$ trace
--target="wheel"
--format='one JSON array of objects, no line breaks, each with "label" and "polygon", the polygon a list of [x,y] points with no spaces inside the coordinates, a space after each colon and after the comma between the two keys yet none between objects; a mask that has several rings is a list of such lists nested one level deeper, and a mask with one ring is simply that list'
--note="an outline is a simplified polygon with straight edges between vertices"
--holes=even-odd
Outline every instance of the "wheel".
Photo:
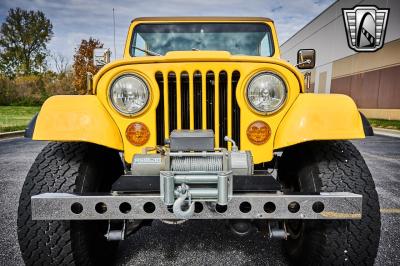
[{"label": "wheel", "polygon": [[107,227],[107,222],[103,221],[32,221],[31,216],[31,196],[47,192],[103,192],[110,191],[112,182],[122,174],[123,168],[118,152],[96,145],[85,143],[50,143],[40,153],[29,171],[22,189],[19,203],[17,224],[18,239],[23,259],[27,265],[102,265],[111,263],[119,242],[107,242],[104,237]]},{"label": "wheel", "polygon": [[307,221],[303,220],[285,221],[290,236],[284,243],[285,250],[291,261],[297,264],[301,263],[305,265],[373,265],[378,250],[380,234],[380,211],[378,198],[374,182],[366,164],[358,150],[349,141],[322,141],[318,142],[310,142],[294,146],[284,151],[279,162],[278,171],[279,180],[287,190],[301,192],[318,192],[322,191],[329,192],[351,192],[363,195],[362,220],[323,220]]}]

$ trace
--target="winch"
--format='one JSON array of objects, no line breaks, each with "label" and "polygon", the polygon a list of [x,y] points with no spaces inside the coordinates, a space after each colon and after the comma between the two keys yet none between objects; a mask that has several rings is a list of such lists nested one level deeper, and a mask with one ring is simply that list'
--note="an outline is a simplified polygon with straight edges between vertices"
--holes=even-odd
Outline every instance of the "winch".
[{"label": "winch", "polygon": [[[32,219],[55,220],[149,220],[153,219],[168,220],[205,219],[255,220],[264,219],[280,220],[285,219],[354,219],[361,217],[362,195],[345,192],[324,192],[309,194],[284,193],[279,183],[271,174],[262,170],[254,171],[251,153],[247,151],[239,151],[234,141],[226,137],[225,140],[232,143],[231,151],[224,148],[214,148],[214,133],[210,130],[175,130],[171,134],[168,146],[145,149],[143,153],[134,155],[131,166],[132,171],[120,176],[112,185],[111,193],[96,194],[44,193],[32,197]],[[244,228],[248,228],[245,223],[235,223],[232,228],[242,234]],[[110,240],[116,234],[110,234]]]},{"label": "winch", "polygon": [[194,210],[194,202],[198,201],[213,202],[224,207],[228,203],[232,196],[232,190],[233,184],[232,179],[233,175],[251,175],[253,172],[253,163],[250,151],[238,151],[235,142],[226,137],[226,140],[232,142],[232,151],[222,148],[218,148],[214,149],[214,135],[212,130],[174,130],[171,134],[168,146],[160,148],[158,153],[154,154],[147,153],[135,155],[131,166],[132,175],[160,175],[160,194],[165,205],[171,206],[177,218],[184,219],[190,218],[193,214]]}]

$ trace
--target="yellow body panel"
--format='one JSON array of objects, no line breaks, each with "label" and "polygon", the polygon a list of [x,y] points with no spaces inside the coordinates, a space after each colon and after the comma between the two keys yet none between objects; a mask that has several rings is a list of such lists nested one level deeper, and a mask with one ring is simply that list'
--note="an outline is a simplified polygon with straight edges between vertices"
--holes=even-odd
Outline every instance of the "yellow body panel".
[{"label": "yellow body panel", "polygon": [[365,138],[361,117],[353,100],[349,97],[345,95],[335,94],[300,94],[289,111],[283,119],[278,128],[275,138],[274,149],[278,149],[299,143],[314,140],[330,140],[353,139]]},{"label": "yellow body panel", "polygon": [[[220,136],[219,135],[219,124],[220,126],[219,119],[219,108],[218,104],[214,104],[214,130],[215,136]],[[216,103],[220,102],[219,101],[219,75],[215,75],[215,81],[214,98]],[[219,139],[218,137],[216,138],[215,139],[215,146],[218,147],[220,146]]]},{"label": "yellow body panel", "polygon": [[274,57],[248,56],[236,55],[232,55],[228,52],[222,51],[175,51],[173,52],[169,52],[164,56],[155,56],[131,57],[120,59],[106,65],[93,77],[93,93],[96,94],[98,83],[102,76],[110,70],[116,67],[130,65],[152,64],[165,63],[183,63],[190,64],[198,62],[206,62],[210,65],[216,65],[220,62],[245,63],[270,63],[287,68],[293,72],[300,85],[301,91],[304,91],[304,77],[302,73],[292,65],[284,60]]},{"label": "yellow body panel", "polygon": [[[230,138],[232,135],[232,106],[231,104],[227,104],[226,109],[227,107],[227,134]],[[233,83],[229,82],[227,88],[227,102],[230,103],[232,102],[232,84]],[[228,73],[227,76],[227,80],[231,80],[232,73]],[[230,142],[228,142],[228,149],[231,150],[232,143]]]},{"label": "yellow body panel", "polygon": [[190,130],[194,130],[194,95],[193,78],[193,74],[192,72],[189,76],[189,98],[190,114]]},{"label": "yellow body panel", "polygon": [[88,95],[80,96],[53,96],[46,100],[42,107],[37,119],[33,136],[33,140],[68,141],[81,141],[94,143],[118,150],[123,150],[123,144],[120,133],[118,128],[104,107],[96,96]]},{"label": "yellow body panel", "polygon": [[[131,38],[135,26],[141,23],[161,23],[160,19],[140,19],[133,21],[129,29],[123,59],[117,60],[104,66],[93,78],[93,96],[59,96],[50,98],[43,106],[38,118],[33,138],[40,140],[75,141],[87,141],[124,151],[125,160],[130,164],[134,154],[142,152],[143,148],[156,146],[156,109],[160,101],[164,101],[165,138],[169,136],[170,131],[168,127],[169,117],[168,86],[158,86],[155,76],[157,72],[163,73],[163,85],[168,83],[168,73],[172,72],[176,73],[176,84],[179,89],[181,82],[181,73],[187,72],[191,81],[196,71],[202,72],[202,84],[205,84],[205,75],[209,70],[216,74],[226,70],[229,81],[234,71],[238,71],[241,75],[234,95],[232,88],[232,84],[228,81],[227,92],[228,103],[232,98],[236,98],[240,109],[240,149],[252,151],[254,163],[270,161],[273,157],[274,150],[305,141],[323,139],[348,139],[364,137],[361,121],[354,103],[349,97],[337,95],[322,95],[304,94],[304,77],[294,66],[280,59],[279,46],[273,22],[267,19],[259,19],[253,18],[237,19],[233,21],[266,23],[270,26],[275,50],[273,57],[231,55],[228,51],[180,51],[170,52],[163,56],[131,57],[129,53]],[[263,71],[272,72],[282,77],[288,89],[287,99],[281,108],[273,114],[265,115],[254,112],[246,101],[245,90],[247,82],[256,74]],[[150,95],[148,105],[138,114],[131,116],[125,116],[116,111],[109,99],[109,89],[114,79],[126,73],[133,73],[142,77],[149,84]],[[271,138],[264,145],[255,145],[248,140],[246,133],[248,126],[256,120],[265,121],[271,128]],[[143,122],[151,132],[148,142],[141,147],[130,144],[125,135],[126,128],[133,122]],[[190,18],[175,18],[167,21],[186,23],[204,21],[232,22],[233,18],[204,18],[200,19]],[[190,128],[194,128],[193,101],[194,103],[193,82],[189,82],[190,104]],[[177,127],[181,128],[181,92],[177,89]],[[226,108],[229,138],[232,133],[232,106],[228,104]],[[215,134],[219,133],[219,107],[215,103]],[[203,111],[205,115],[206,89],[203,85],[201,94]],[[218,75],[215,75],[215,98],[219,99],[218,84]],[[206,117],[204,114],[201,123],[203,129],[207,127]],[[160,89],[164,94],[164,98],[160,100]],[[221,145],[217,136],[215,146]]]},{"label": "yellow body panel", "polygon": [[[202,108],[203,112],[202,119],[202,129],[207,129],[207,117],[206,100],[206,87],[204,86],[202,86]],[[205,84],[206,82],[206,75],[202,75],[202,84]],[[179,119],[180,121],[180,118]]]},{"label": "yellow body panel", "polygon": [[[163,73],[164,77],[170,72],[175,72],[178,80],[179,73],[186,72],[190,75],[197,71],[204,73],[211,71],[218,74],[221,70],[231,74],[235,70],[240,72],[240,79],[237,86],[236,94],[231,97],[236,97],[241,111],[241,150],[251,150],[255,163],[265,162],[271,160],[273,156],[273,140],[278,126],[291,105],[300,93],[300,84],[295,73],[290,70],[286,67],[268,62],[266,58],[263,63],[253,62],[227,62],[222,60],[211,64],[208,62],[177,63],[139,64],[123,64],[110,69],[102,75],[97,84],[97,95],[102,103],[110,114],[120,129],[124,144],[125,160],[129,163],[135,153],[141,153],[144,147],[154,147],[156,144],[156,110],[160,96],[158,87],[155,77],[157,72]],[[284,105],[278,112],[267,116],[259,114],[251,110],[245,100],[245,86],[247,82],[252,76],[261,71],[271,71],[281,76],[285,81],[289,89],[287,99]],[[108,91],[113,79],[124,73],[135,73],[141,76],[146,80],[150,87],[151,98],[145,111],[139,115],[131,117],[123,116],[114,109],[108,99]],[[253,144],[247,139],[246,132],[247,127],[256,120],[262,120],[270,125],[272,133],[270,140],[266,144],[260,145]],[[149,129],[151,133],[149,141],[142,147],[133,146],[127,140],[124,133],[129,124],[136,121],[144,123]],[[218,108],[216,108],[215,118],[218,117]],[[164,107],[168,102],[164,96]],[[164,120],[169,121],[167,114]],[[217,128],[215,134],[219,133]],[[217,148],[220,143],[216,143]]]}]

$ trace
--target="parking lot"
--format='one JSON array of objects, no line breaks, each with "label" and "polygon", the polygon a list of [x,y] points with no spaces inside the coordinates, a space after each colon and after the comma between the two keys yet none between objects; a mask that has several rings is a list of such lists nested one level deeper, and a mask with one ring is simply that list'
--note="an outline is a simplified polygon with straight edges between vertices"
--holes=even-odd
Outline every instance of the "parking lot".
[{"label": "parking lot", "polygon": [[[179,225],[169,225],[159,222],[154,222],[152,227],[144,227],[137,233],[121,243],[118,253],[118,265],[125,265],[181,265],[185,263],[199,265],[287,265],[288,263],[283,254],[280,241],[266,238],[259,234],[250,237],[242,238],[236,236],[226,229],[224,221],[190,221]],[[400,197],[400,138],[381,136],[374,136],[353,143],[358,147],[365,159],[374,178],[379,196],[382,218],[382,231],[380,245],[376,265],[400,265]],[[36,156],[46,143],[42,142],[35,142],[21,138],[0,140],[0,208],[2,212],[0,220],[0,265],[23,265],[17,241],[16,222],[18,199],[25,176]]]}]

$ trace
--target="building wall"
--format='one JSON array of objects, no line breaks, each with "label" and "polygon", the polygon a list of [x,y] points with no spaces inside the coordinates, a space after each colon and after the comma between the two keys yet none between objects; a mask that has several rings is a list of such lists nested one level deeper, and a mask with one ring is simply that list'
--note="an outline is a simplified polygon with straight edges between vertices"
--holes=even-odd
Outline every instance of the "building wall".
[{"label": "building wall", "polygon": [[367,115],[372,118],[400,119],[400,39],[386,44],[382,49],[372,54],[358,53],[342,59],[337,60],[333,62],[332,70],[331,93],[340,93],[349,95],[354,99],[358,107]]},{"label": "building wall", "polygon": [[[369,117],[392,119],[400,119],[400,97],[398,84],[400,84],[400,59],[400,1],[396,0],[374,1],[362,0],[344,0],[336,2],[298,32],[281,46],[282,57],[295,64],[298,49],[312,48],[316,50],[317,55],[316,66],[312,73],[311,85],[314,93],[343,93],[351,96],[359,107]],[[351,8],[357,5],[372,5],[382,8],[390,8],[384,47],[375,53],[357,53],[348,47],[346,33],[342,13],[342,8]]]}]

